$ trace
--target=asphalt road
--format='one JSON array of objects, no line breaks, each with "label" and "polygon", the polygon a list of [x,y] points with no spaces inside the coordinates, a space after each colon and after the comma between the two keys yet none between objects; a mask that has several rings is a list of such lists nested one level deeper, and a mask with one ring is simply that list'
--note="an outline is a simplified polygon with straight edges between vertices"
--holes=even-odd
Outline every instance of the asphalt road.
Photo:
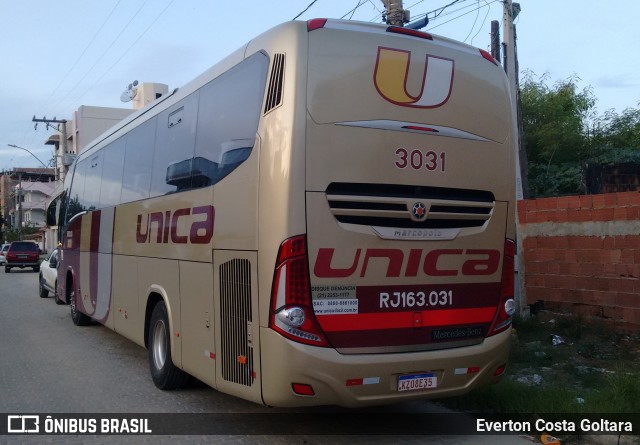
[{"label": "asphalt road", "polygon": [[[110,436],[102,435],[80,436],[65,435],[39,436],[14,435],[0,436],[0,443],[147,443],[196,444],[200,443],[283,444],[422,444],[426,443],[449,444],[532,444],[529,439],[516,436],[467,436],[365,435],[332,435],[329,424],[326,432],[315,430],[310,434],[252,434],[252,419],[265,422],[272,414],[280,414],[293,422],[300,419],[295,415],[314,416],[324,419],[352,416],[361,420],[370,417],[379,421],[384,413],[392,413],[390,419],[401,419],[404,413],[440,413],[444,410],[429,402],[414,402],[373,409],[350,410],[334,407],[303,410],[282,410],[265,407],[218,392],[196,381],[185,389],[174,391],[160,391],[154,385],[149,374],[146,350],[100,325],[77,327],[70,321],[69,306],[57,306],[51,297],[42,300],[38,295],[38,274],[28,270],[13,270],[9,275],[0,270],[0,414],[0,422],[8,422],[7,415],[36,413],[56,415],[103,413],[158,413],[195,414],[220,413],[227,421],[240,420],[232,434],[204,436],[173,435],[127,436]],[[184,419],[190,416],[165,416],[164,419]],[[292,428],[301,426],[292,423]]]}]

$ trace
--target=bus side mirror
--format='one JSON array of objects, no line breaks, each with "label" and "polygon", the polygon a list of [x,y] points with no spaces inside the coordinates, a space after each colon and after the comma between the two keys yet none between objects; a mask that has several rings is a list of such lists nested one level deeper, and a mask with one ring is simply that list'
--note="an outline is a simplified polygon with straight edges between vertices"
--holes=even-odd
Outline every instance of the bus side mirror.
[{"label": "bus side mirror", "polygon": [[58,199],[54,199],[50,204],[47,209],[46,216],[46,222],[47,226],[57,226],[56,210],[57,210]]}]

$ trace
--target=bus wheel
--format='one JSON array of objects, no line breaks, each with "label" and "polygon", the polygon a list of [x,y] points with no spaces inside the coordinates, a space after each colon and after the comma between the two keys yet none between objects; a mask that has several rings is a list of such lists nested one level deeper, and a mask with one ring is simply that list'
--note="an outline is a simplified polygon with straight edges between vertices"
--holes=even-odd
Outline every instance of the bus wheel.
[{"label": "bus wheel", "polygon": [[170,390],[178,388],[182,386],[186,383],[188,376],[185,372],[175,366],[172,361],[171,352],[170,333],[167,312],[165,304],[161,301],[156,304],[153,310],[149,326],[148,338],[149,340],[148,357],[151,375],[154,383],[159,389],[166,390]]},{"label": "bus wheel", "polygon": [[71,311],[71,318],[73,322],[76,326],[84,326],[90,324],[91,318],[77,310],[75,303],[75,294],[74,290],[71,290],[69,297]]},{"label": "bus wheel", "polygon": [[55,284],[55,289],[54,296],[55,302],[57,305],[61,305],[65,304],[65,302],[61,300],[57,294],[57,280]]}]

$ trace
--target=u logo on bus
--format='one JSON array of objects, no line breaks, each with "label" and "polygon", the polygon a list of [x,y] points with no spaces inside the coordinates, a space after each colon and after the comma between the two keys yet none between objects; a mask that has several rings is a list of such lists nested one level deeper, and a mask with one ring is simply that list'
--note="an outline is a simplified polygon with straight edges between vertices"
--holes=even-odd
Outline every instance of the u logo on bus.
[{"label": "u logo on bus", "polygon": [[379,47],[374,76],[374,83],[379,94],[388,101],[400,106],[420,108],[435,108],[441,106],[447,102],[451,94],[454,74],[454,60],[427,54],[421,59],[418,55],[417,72],[422,73],[422,80],[420,90],[417,95],[411,94],[407,87],[410,75],[409,70],[412,63],[412,52],[398,49]]}]

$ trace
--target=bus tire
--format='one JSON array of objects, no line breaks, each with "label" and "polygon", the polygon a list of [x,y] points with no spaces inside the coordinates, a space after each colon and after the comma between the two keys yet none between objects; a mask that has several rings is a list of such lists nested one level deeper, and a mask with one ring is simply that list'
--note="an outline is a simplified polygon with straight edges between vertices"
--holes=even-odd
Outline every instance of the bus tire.
[{"label": "bus tire", "polygon": [[75,300],[75,293],[72,288],[69,295],[70,306],[71,318],[73,322],[76,326],[86,326],[91,322],[91,318],[85,314],[82,313],[76,309]]},{"label": "bus tire", "polygon": [[62,305],[67,304],[62,300],[60,299],[57,293],[57,282],[56,280],[55,286],[54,299],[56,304],[58,305]]},{"label": "bus tire", "polygon": [[149,326],[148,337],[148,358],[151,375],[154,383],[159,389],[166,390],[172,390],[182,387],[186,383],[188,376],[185,372],[175,366],[172,361],[171,352],[170,332],[167,311],[164,301],[160,301],[155,306],[152,312]]}]

